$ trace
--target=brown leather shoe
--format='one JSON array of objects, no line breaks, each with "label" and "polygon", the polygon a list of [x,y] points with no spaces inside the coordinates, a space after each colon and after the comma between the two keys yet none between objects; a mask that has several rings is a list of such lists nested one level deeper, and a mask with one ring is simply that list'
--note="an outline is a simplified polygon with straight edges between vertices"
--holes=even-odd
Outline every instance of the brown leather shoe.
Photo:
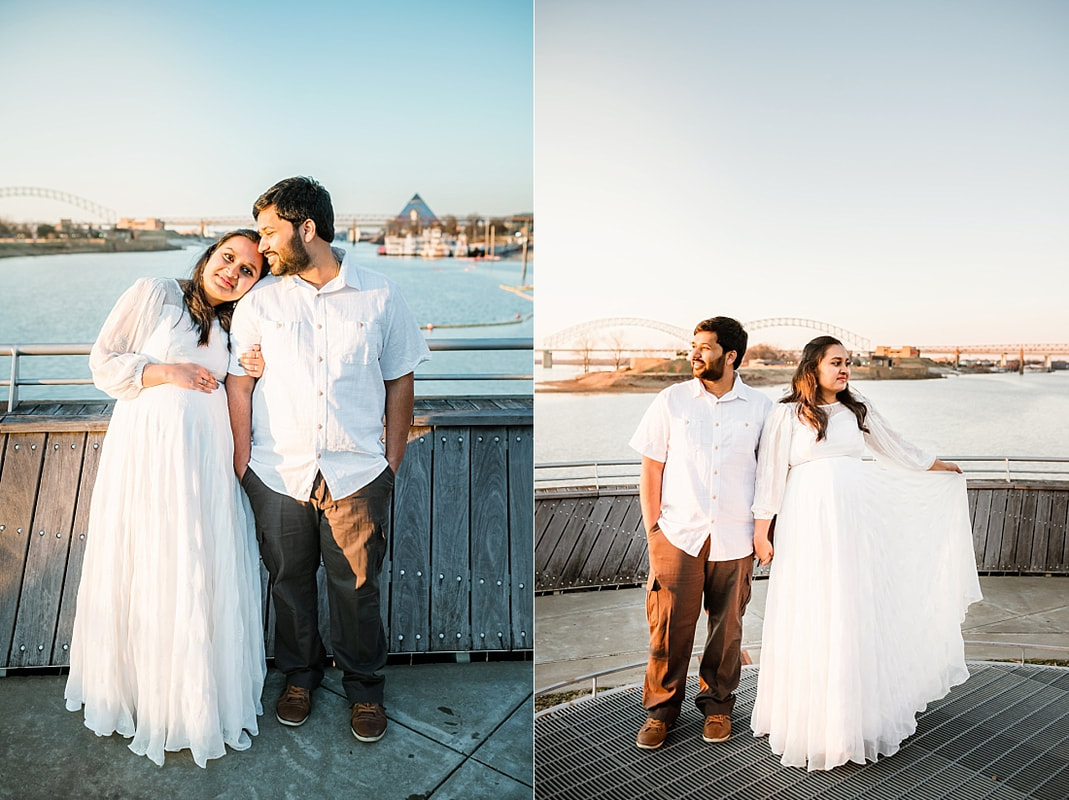
[{"label": "brown leather shoe", "polygon": [[384,736],[387,724],[387,718],[382,704],[368,702],[353,704],[351,719],[351,729],[354,736],[362,742],[376,742]]},{"label": "brown leather shoe", "polygon": [[666,737],[670,724],[662,720],[650,717],[647,720],[638,733],[636,740],[637,747],[641,749],[657,749],[662,745]]},{"label": "brown leather shoe", "polygon": [[702,737],[705,742],[716,743],[727,741],[730,737],[731,733],[731,721],[729,715],[715,714],[706,717],[704,724]]},{"label": "brown leather shoe", "polygon": [[285,690],[279,698],[276,708],[276,717],[281,724],[293,727],[302,725],[307,719],[311,710],[311,692],[307,689],[291,685],[287,685]]}]

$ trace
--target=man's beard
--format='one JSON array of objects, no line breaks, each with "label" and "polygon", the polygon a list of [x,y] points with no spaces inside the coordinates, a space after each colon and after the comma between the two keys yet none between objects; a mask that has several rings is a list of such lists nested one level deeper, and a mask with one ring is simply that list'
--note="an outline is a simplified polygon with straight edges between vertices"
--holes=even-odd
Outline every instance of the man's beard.
[{"label": "man's beard", "polygon": [[284,250],[276,250],[277,257],[276,262],[270,269],[271,273],[276,276],[280,276],[298,274],[306,269],[311,263],[311,258],[300,237],[295,233]]},{"label": "man's beard", "polygon": [[720,380],[724,375],[726,363],[726,353],[724,353],[719,360],[714,362],[697,373],[695,376],[704,381],[716,382]]}]

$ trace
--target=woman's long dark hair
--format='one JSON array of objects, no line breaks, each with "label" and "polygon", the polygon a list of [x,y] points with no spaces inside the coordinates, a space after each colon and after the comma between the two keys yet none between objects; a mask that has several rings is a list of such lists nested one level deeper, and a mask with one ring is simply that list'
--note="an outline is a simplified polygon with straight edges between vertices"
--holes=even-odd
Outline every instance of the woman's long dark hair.
[{"label": "woman's long dark hair", "polygon": [[[190,280],[179,280],[186,307],[198,331],[198,346],[204,346],[208,344],[213,319],[218,319],[223,330],[229,333],[231,320],[236,301],[222,303],[213,307],[210,303],[203,287],[203,272],[210,258],[219,247],[231,238],[241,236],[258,245],[260,240],[259,233],[250,229],[237,229],[226,233],[206,249],[195,264]],[[265,264],[261,266],[260,279],[268,272]]]},{"label": "woman's long dark hair", "polygon": [[[819,404],[818,366],[829,347],[836,345],[843,346],[840,341],[830,336],[821,336],[809,342],[805,347],[800,361],[792,378],[790,393],[779,402],[785,403],[798,402],[798,418],[817,432],[817,442],[827,437],[828,413]],[[863,402],[853,395],[848,386],[836,394],[836,399],[852,411],[857,419],[858,429],[868,433],[865,423],[868,409]]]}]

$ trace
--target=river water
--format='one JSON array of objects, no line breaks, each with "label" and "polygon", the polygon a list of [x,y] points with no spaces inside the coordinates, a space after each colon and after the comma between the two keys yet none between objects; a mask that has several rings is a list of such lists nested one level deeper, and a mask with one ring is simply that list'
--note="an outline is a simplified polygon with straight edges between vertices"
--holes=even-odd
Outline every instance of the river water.
[{"label": "river water", "polygon": [[[0,344],[91,343],[116,300],[139,276],[187,277],[204,246],[172,251],[137,253],[95,253],[0,259]],[[498,261],[436,260],[377,256],[374,244],[346,245],[355,262],[385,274],[396,281],[421,325],[434,324],[434,332],[425,332],[429,341],[446,338],[529,338],[533,336],[533,302],[499,287],[521,283],[522,262],[517,258]],[[531,375],[533,354],[529,351],[434,352],[431,362],[420,368],[416,375],[493,373]],[[530,395],[530,381],[418,381],[417,395],[494,394]],[[90,377],[85,356],[57,358],[34,357],[21,359],[22,377]],[[25,387],[19,391],[22,400],[104,397],[92,387]],[[0,375],[9,376],[10,358],[0,356]],[[533,262],[529,260],[526,282],[533,285]]]},{"label": "river water", "polygon": [[[1069,458],[1069,371],[1050,373],[1008,373],[953,375],[940,379],[912,381],[852,381],[852,387],[867,398],[905,438],[941,456],[1035,456]],[[574,394],[537,391],[538,380],[562,380],[575,372],[555,367],[549,371],[539,367],[535,373],[536,463],[629,459],[639,457],[627,443],[656,393]],[[784,396],[785,386],[756,387],[774,400]]]}]

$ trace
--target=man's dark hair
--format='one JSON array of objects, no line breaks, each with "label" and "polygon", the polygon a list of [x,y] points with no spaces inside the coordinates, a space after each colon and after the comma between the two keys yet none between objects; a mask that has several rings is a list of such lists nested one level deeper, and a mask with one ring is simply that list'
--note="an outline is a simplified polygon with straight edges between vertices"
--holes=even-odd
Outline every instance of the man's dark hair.
[{"label": "man's dark hair", "polygon": [[725,317],[715,317],[700,321],[693,332],[711,332],[716,334],[717,340],[724,352],[735,351],[736,357],[733,365],[736,370],[741,364],[747,348],[748,336],[742,325],[736,319]]},{"label": "man's dark hair", "polygon": [[323,186],[310,177],[296,176],[278,182],[259,197],[253,205],[253,217],[256,218],[266,207],[273,206],[278,216],[297,227],[307,219],[311,219],[315,223],[317,235],[329,243],[333,242],[335,234],[334,227],[334,214],[329,193]]}]

